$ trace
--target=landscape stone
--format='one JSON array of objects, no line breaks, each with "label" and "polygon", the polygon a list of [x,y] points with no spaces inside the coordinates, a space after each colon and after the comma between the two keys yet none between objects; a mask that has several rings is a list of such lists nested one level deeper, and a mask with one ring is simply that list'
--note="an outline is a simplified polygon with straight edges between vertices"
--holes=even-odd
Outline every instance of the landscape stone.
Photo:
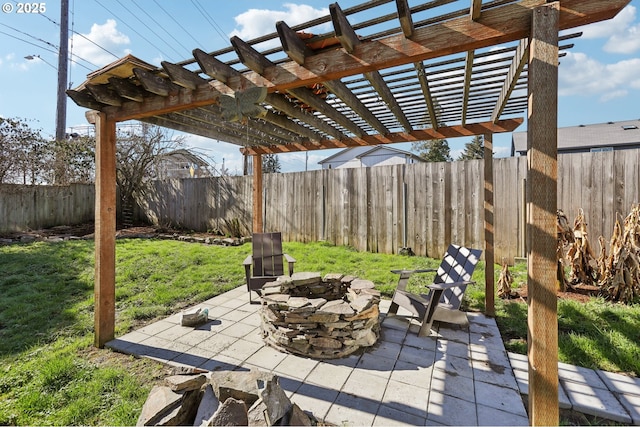
[{"label": "landscape stone", "polygon": [[220,406],[213,416],[208,424],[210,426],[247,426],[248,424],[247,407],[244,401],[232,398],[227,398]]},{"label": "landscape stone", "polygon": [[248,426],[267,426],[269,425],[266,419],[266,406],[263,401],[260,399],[249,408],[247,416],[248,416]]},{"label": "landscape stone", "polygon": [[351,307],[356,311],[356,313],[360,312],[372,306],[374,298],[372,295],[358,295],[354,300],[350,302]]},{"label": "landscape stone", "polygon": [[291,402],[284,391],[279,384],[277,375],[270,379],[271,380],[265,382],[265,387],[260,392],[260,396],[266,407],[265,414],[268,425],[275,425],[284,415],[288,413],[291,408]]},{"label": "landscape stone", "polygon": [[314,284],[321,282],[321,277],[320,273],[308,272],[296,272],[291,276],[291,280],[295,286],[309,285]]},{"label": "landscape stone", "polygon": [[353,315],[355,312],[348,303],[342,300],[335,300],[328,302],[319,309],[318,313],[331,313],[343,315]]},{"label": "landscape stone", "polygon": [[357,291],[365,289],[371,289],[375,288],[375,284],[371,281],[362,279],[354,279],[350,284],[350,289],[353,290]]},{"label": "landscape stone", "polygon": [[332,338],[324,337],[314,337],[309,339],[309,343],[314,347],[334,349],[339,349],[342,347],[342,343],[338,340]]},{"label": "landscape stone", "polygon": [[231,397],[237,399],[242,400],[250,407],[259,397],[259,393],[258,382],[267,380],[274,375],[260,371],[252,370],[250,371],[219,371],[211,373],[211,382],[214,388],[214,391],[218,399],[222,402]]},{"label": "landscape stone", "polygon": [[185,391],[199,389],[206,381],[205,375],[202,374],[198,375],[173,375],[165,378],[165,382],[168,387],[173,391]]},{"label": "landscape stone", "polygon": [[295,426],[312,426],[313,424],[310,417],[296,404],[293,404],[291,409],[289,415],[288,425]]},{"label": "landscape stone", "polygon": [[171,413],[180,406],[183,397],[182,394],[174,392],[168,386],[154,386],[149,394],[136,423],[137,426],[143,426],[156,425],[165,417]]},{"label": "landscape stone", "polygon": [[220,405],[219,401],[216,397],[213,391],[213,388],[211,384],[207,384],[204,391],[203,395],[201,399],[193,422],[193,426],[200,426],[204,422],[210,420]]}]

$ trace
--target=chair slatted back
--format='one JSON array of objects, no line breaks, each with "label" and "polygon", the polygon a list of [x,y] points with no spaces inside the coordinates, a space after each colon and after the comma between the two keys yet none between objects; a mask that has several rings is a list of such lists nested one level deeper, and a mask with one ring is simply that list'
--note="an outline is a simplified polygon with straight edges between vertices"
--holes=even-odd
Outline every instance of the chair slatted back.
[{"label": "chair slatted back", "polygon": [[283,259],[282,238],[280,232],[273,232],[271,233],[254,233],[252,239],[253,260],[254,268],[254,276],[280,276],[284,274]]},{"label": "chair slatted back", "polygon": [[[470,281],[476,265],[483,251],[476,249],[472,249],[452,244],[448,248],[446,253],[437,271],[433,283],[448,283]],[[442,303],[451,305],[453,309],[459,309],[466,286],[467,285],[445,290],[440,299],[441,304]]]}]

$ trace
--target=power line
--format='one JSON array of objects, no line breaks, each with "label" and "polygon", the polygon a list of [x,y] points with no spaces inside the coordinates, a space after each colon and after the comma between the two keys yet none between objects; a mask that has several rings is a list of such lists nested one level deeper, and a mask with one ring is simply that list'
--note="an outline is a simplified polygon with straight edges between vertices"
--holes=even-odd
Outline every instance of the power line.
[{"label": "power line", "polygon": [[0,25],[1,25],[10,29],[16,32],[24,35],[34,39],[40,42],[52,47],[56,52],[59,50],[59,46],[57,46],[47,41],[40,38],[34,36],[21,30],[15,28],[11,26],[7,25],[3,23],[0,23]]},{"label": "power line", "polygon": [[[119,0],[116,0],[118,4],[119,4],[130,14],[137,20],[152,33],[156,37],[160,40],[171,49],[180,57],[182,54],[179,52],[169,43],[156,32],[139,17],[138,14],[133,13],[132,11]],[[131,2],[144,12],[147,13],[134,2]]]},{"label": "power line", "polygon": [[[71,32],[74,35],[80,36],[84,39],[110,55],[117,59],[120,57],[102,46],[98,44],[84,35],[72,29]],[[59,23],[44,14],[38,14],[43,17],[55,25],[59,27],[60,25]],[[82,60],[88,63],[97,68],[97,66],[90,61],[75,55],[77,58]]]},{"label": "power line", "polygon": [[25,43],[53,53],[58,54],[57,50],[53,50],[42,47],[42,46],[13,35],[0,30],[0,34],[3,34],[7,36],[15,39]]},{"label": "power line", "polygon": [[165,9],[162,6],[157,0],[153,0],[154,2],[158,7],[160,9],[179,27],[186,34],[197,44],[195,45],[200,45],[200,41],[199,41],[178,21]]},{"label": "power line", "polygon": [[223,39],[225,43],[229,43],[228,37],[224,33],[221,28],[213,18],[206,10],[204,7],[195,0],[191,0],[191,2],[199,11],[212,26],[218,34]]},{"label": "power line", "polygon": [[115,17],[126,26],[136,34],[144,40],[151,46],[158,49],[162,55],[168,58],[171,56],[168,55],[157,47],[155,44],[138,32],[135,28],[130,25],[124,20],[108,8],[102,4],[97,0],[93,1]]},{"label": "power line", "polygon": [[[168,31],[166,27],[161,24],[151,15],[143,8],[138,4],[135,2],[131,2],[139,9],[154,23],[155,23],[157,28],[161,28],[162,29],[170,36],[173,41],[177,43],[181,47],[188,52],[192,50],[182,44],[172,33]],[[179,55],[180,55],[180,53],[176,51]]]}]

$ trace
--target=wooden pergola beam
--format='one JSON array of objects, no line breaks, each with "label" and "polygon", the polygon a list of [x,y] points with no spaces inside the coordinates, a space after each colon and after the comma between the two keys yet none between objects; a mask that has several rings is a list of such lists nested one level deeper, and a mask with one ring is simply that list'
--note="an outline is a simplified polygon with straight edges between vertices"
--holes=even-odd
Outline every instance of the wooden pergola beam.
[{"label": "wooden pergola beam", "polygon": [[[371,113],[356,95],[343,83],[339,80],[325,81],[323,85],[374,128],[378,133],[387,133],[390,131],[380,121],[375,115]],[[306,57],[313,55],[313,53],[296,33],[284,22],[278,22],[276,25],[278,34],[284,51],[293,60],[303,66]]]},{"label": "wooden pergola beam", "polygon": [[492,120],[497,120],[504,110],[509,99],[528,60],[529,48],[529,42],[527,38],[520,40],[511,62],[508,73],[500,92],[499,96],[492,113]]},{"label": "wooden pergola beam", "polygon": [[[373,41],[366,41],[354,46],[351,54],[340,49],[323,52],[306,59],[304,67],[294,62],[285,63],[264,68],[262,73],[245,73],[245,77],[260,86],[267,86],[270,92],[286,90],[295,87],[307,86],[356,74],[363,74],[367,72],[483,48],[528,37],[531,26],[532,9],[541,5],[546,4],[546,0],[523,0],[485,10],[477,21],[471,20],[466,16],[415,29],[414,33],[409,44],[403,33]],[[559,30],[563,30],[614,17],[630,0],[591,1],[587,0],[562,0],[561,5]],[[236,84],[232,77],[227,84],[233,88]]]},{"label": "wooden pergola beam", "polygon": [[[336,80],[344,77],[396,66],[487,47],[529,37],[532,10],[536,7],[545,4],[547,0],[522,0],[515,3],[495,7],[482,12],[478,21],[472,21],[466,16],[415,29],[409,44],[404,34],[395,35],[373,41],[365,41],[356,46],[351,55],[341,49],[328,50],[306,58],[304,67],[293,61],[269,66],[263,70],[264,76],[252,71],[210,82],[210,86],[186,92],[182,91],[175,96],[168,97],[160,96],[147,98],[144,102],[126,102],[120,107],[99,107],[117,121],[131,120],[216,103],[219,94],[243,89],[249,80],[253,85],[267,87],[270,92],[283,92],[291,88],[308,86],[328,80]],[[611,0],[607,1],[585,0],[561,0],[559,28],[563,30],[614,17],[631,0]],[[82,106],[91,108],[86,101]],[[69,96],[76,100],[72,93],[68,91]]]},{"label": "wooden pergola beam", "polygon": [[467,111],[469,103],[469,95],[470,91],[473,68],[474,55],[474,51],[467,51],[466,54],[464,76],[463,88],[462,111],[462,118],[461,122],[464,126],[466,123],[467,115]]},{"label": "wooden pergola beam", "polygon": [[[318,97],[307,87],[299,87],[297,88],[290,88],[286,91],[291,95],[321,114],[326,116],[355,135],[360,136],[367,133],[355,123],[331,106],[325,100]],[[250,45],[238,37],[232,37],[231,42],[242,63],[257,73],[261,74],[266,68],[276,66],[273,62],[257,51]]]},{"label": "wooden pergola beam", "polygon": [[[437,129],[430,128],[407,132],[392,133],[385,135],[368,135],[361,138],[346,138],[338,141],[341,148],[354,147],[365,145],[375,145],[451,138],[480,135],[491,133],[497,133],[512,132],[522,123],[524,119],[508,119],[497,122],[486,122],[463,125],[444,126]],[[296,142],[296,146],[300,148],[299,151],[308,151],[333,148],[337,148],[335,140],[325,140],[320,142],[300,141]],[[244,154],[248,155],[255,154],[276,154],[291,151],[285,147],[274,145],[272,146],[250,147],[240,150]]]},{"label": "wooden pergola beam", "polygon": [[437,129],[439,126],[435,104],[431,92],[429,80],[427,76],[427,72],[424,66],[423,62],[418,62],[414,64],[414,66],[417,72],[418,79],[420,84],[421,90],[423,94],[427,108],[430,124],[433,129]]},{"label": "wooden pergola beam", "polygon": [[[413,128],[409,121],[403,112],[391,90],[381,75],[379,71],[375,70],[374,71],[364,72],[364,76],[368,80],[384,102],[397,119],[401,126],[409,133]],[[336,35],[347,53],[353,53],[354,48],[360,45],[361,42],[339,5],[335,3],[330,5],[330,12]]]},{"label": "wooden pergola beam", "polygon": [[396,7],[401,28],[405,37],[410,39],[413,35],[414,29],[414,25],[412,16],[410,8],[407,0],[396,0]]}]

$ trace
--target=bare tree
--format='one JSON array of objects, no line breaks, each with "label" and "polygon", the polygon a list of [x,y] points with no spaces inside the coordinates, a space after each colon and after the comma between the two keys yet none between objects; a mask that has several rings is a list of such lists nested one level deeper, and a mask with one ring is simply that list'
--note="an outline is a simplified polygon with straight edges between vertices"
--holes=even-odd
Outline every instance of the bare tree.
[{"label": "bare tree", "polygon": [[37,184],[46,182],[46,170],[50,164],[51,154],[50,147],[40,133],[40,129],[32,129],[23,118],[4,118],[0,117],[0,182],[30,184]]},{"label": "bare tree", "polygon": [[116,178],[125,217],[130,209],[135,205],[135,201],[144,198],[148,191],[151,181],[158,177],[160,159],[166,154],[183,146],[184,137],[173,137],[166,129],[144,123],[140,125],[118,130],[116,145]]},{"label": "bare tree", "polygon": [[63,185],[67,185],[73,183],[90,183],[94,182],[95,176],[95,138],[88,136],[83,136],[75,135],[70,138],[52,142],[53,158],[53,165],[50,172],[51,178],[56,184]]}]

